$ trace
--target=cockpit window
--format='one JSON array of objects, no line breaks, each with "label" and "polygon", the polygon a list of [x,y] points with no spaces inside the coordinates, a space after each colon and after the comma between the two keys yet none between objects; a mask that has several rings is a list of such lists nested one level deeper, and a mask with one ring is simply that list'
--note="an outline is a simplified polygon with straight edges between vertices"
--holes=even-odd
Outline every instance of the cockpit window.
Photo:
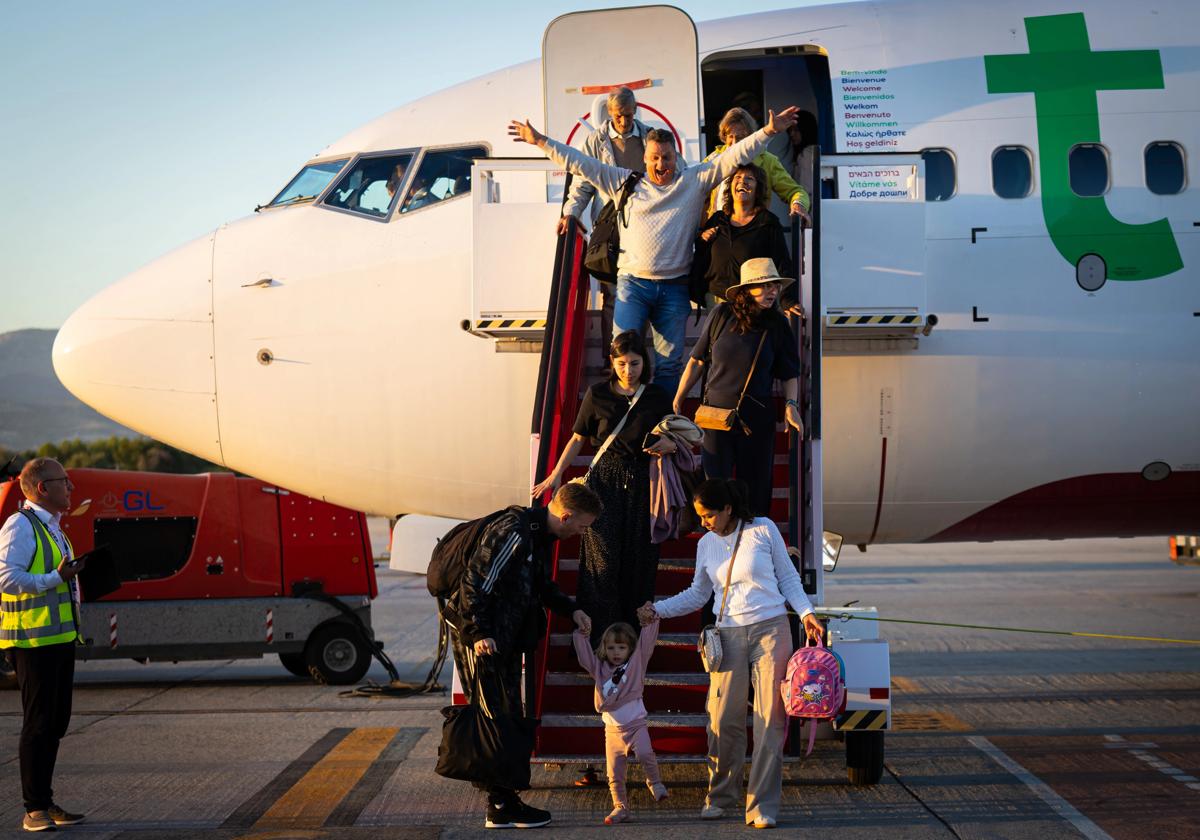
[{"label": "cockpit window", "polygon": [[340,159],[311,164],[303,168],[281,192],[267,206],[277,206],[314,200],[326,187],[329,183],[344,167],[348,158]]},{"label": "cockpit window", "polygon": [[401,213],[406,213],[438,202],[468,194],[471,190],[471,167],[474,159],[488,157],[488,150],[480,145],[427,152],[401,206]]},{"label": "cockpit window", "polygon": [[342,177],[323,202],[328,206],[362,214],[376,218],[386,218],[404,182],[412,157],[411,153],[396,153],[361,158]]}]

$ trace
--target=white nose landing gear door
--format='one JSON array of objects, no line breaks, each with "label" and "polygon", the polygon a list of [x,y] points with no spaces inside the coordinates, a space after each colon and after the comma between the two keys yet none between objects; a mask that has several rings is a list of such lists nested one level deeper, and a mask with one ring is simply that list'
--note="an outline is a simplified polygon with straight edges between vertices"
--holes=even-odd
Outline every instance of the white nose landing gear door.
[{"label": "white nose landing gear door", "polygon": [[623,84],[633,90],[638,102],[637,118],[650,128],[668,128],[678,137],[677,149],[691,164],[698,162],[700,147],[697,36],[694,23],[685,12],[669,5],[576,12],[554,19],[545,30],[542,56],[547,135],[579,148],[591,132],[607,118],[606,99],[609,92]]}]

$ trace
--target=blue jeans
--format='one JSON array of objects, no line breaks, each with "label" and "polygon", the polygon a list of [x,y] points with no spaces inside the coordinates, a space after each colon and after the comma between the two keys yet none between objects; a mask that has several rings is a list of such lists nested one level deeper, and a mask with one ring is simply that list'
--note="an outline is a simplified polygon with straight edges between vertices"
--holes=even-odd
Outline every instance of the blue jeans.
[{"label": "blue jeans", "polygon": [[682,374],[687,319],[692,307],[686,283],[675,285],[622,274],[617,281],[617,298],[614,314],[614,336],[629,330],[640,331],[647,320],[651,323],[653,382],[664,388],[673,399]]}]

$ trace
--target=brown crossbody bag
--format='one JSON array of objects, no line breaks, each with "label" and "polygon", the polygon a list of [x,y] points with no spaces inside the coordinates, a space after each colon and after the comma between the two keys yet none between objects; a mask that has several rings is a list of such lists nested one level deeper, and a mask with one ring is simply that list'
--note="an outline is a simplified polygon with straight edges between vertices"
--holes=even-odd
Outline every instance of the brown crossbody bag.
[{"label": "brown crossbody bag", "polygon": [[746,434],[750,433],[748,428],[739,419],[738,412],[754,373],[762,348],[767,336],[765,329],[759,342],[751,367],[737,402],[734,408],[721,408],[703,404],[698,407],[695,416],[695,423],[702,428],[718,431],[732,431],[740,426]]}]

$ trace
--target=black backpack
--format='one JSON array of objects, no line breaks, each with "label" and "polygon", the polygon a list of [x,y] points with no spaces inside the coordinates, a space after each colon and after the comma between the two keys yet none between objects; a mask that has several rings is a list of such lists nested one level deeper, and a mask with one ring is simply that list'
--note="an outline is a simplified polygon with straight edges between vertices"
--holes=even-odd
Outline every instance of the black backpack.
[{"label": "black backpack", "polygon": [[442,598],[448,598],[457,592],[467,565],[468,558],[479,542],[486,528],[501,516],[510,511],[517,514],[524,530],[528,530],[528,510],[520,506],[512,506],[481,518],[457,524],[439,540],[433,549],[427,571],[427,588],[431,595]]},{"label": "black backpack", "polygon": [[620,227],[628,227],[628,222],[625,216],[625,206],[630,194],[643,174],[635,171],[628,176],[622,187],[617,200],[611,200],[605,204],[595,222],[587,245],[584,263],[586,268],[593,277],[600,282],[615,283],[620,250]]}]

